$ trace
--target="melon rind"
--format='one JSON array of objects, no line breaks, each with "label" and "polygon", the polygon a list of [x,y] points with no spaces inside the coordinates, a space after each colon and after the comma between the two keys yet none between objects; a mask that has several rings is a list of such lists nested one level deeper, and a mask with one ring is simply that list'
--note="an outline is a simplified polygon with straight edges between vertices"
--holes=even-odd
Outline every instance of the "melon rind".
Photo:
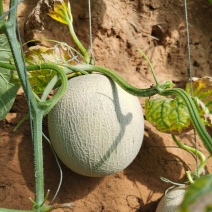
[{"label": "melon rind", "polygon": [[144,128],[144,122],[142,110],[138,98],[129,94],[106,76],[99,74],[89,74],[72,78],[68,83],[68,88],[64,96],[55,106],[48,115],[48,126],[50,139],[56,153],[66,166],[72,170],[82,175],[93,177],[99,177],[115,173],[124,169],[134,160],[140,149],[143,140]]},{"label": "melon rind", "polygon": [[176,212],[179,208],[182,202],[186,192],[187,187],[185,186],[180,186],[182,187],[177,187],[173,189],[171,189],[164,195],[160,201],[156,210],[156,212]]}]

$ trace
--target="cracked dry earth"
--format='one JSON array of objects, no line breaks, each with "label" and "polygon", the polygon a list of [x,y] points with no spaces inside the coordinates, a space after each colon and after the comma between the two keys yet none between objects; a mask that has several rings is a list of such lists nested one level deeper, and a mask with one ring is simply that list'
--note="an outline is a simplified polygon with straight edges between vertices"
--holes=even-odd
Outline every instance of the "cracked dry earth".
[{"label": "cracked dry earth", "polygon": [[[92,0],[93,50],[97,64],[113,69],[129,82],[135,86],[143,88],[151,86],[154,82],[148,67],[136,50],[138,48],[142,49],[151,59],[157,75],[160,82],[171,79],[179,87],[184,87],[189,78],[187,71],[187,42],[183,1],[159,0]],[[145,120],[145,133],[142,148],[132,164],[124,170],[113,175],[100,178],[91,178],[78,175],[67,168],[63,164],[64,178],[61,189],[54,204],[67,203],[74,203],[75,207],[71,209],[57,209],[53,211],[96,212],[134,212],[138,211],[145,212],[154,212],[158,203],[164,192],[170,185],[160,180],[160,175],[176,182],[183,182],[185,178],[185,170],[195,169],[195,160],[190,154],[176,147],[170,135],[159,132]],[[14,105],[9,114],[0,123],[0,206],[5,208],[22,209],[31,209],[31,204],[28,198],[34,196],[34,184],[33,155],[30,137],[29,121],[25,121],[16,133],[13,129],[27,111],[26,102],[23,92],[19,92]],[[191,58],[194,77],[212,76],[212,6],[208,5],[207,1],[200,0],[190,1],[188,3],[188,11],[190,35]],[[28,16],[37,4],[37,1],[26,0],[18,6],[18,19],[21,30],[22,36],[24,42],[34,39],[54,39],[66,42],[74,46],[66,27],[52,20],[46,15],[45,10],[41,10],[42,23],[43,31],[31,21],[24,29],[24,22],[29,21]],[[71,0],[76,34],[85,46],[89,47],[88,7],[83,0]],[[59,172],[49,146],[44,142],[45,170],[45,187],[51,190],[49,201],[52,197],[59,181]],[[183,142],[191,146],[192,131],[180,136]],[[208,155],[200,140],[196,140],[198,148]],[[206,172],[212,172],[212,161],[208,160]],[[47,123],[45,119],[44,124],[45,133],[47,133]],[[144,106],[144,98],[140,98],[140,104]],[[52,45],[45,41],[42,41],[42,45]],[[8,5],[8,1],[4,1],[4,5]]]}]

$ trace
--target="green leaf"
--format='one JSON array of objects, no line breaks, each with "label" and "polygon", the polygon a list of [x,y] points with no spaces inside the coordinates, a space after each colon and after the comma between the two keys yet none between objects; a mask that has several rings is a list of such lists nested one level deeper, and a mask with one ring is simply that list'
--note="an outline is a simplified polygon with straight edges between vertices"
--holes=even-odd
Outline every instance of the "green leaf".
[{"label": "green leaf", "polygon": [[[51,48],[43,47],[45,46],[40,46],[30,47],[28,51],[26,52],[25,53],[25,60],[27,65],[39,65],[39,64],[51,62],[59,65],[64,63],[73,65],[76,64],[71,54],[70,53],[69,48],[67,45],[60,43],[62,44],[58,44]],[[33,91],[37,94],[42,94],[45,88],[49,82],[56,73],[50,70],[34,70],[36,71],[32,71],[28,72],[28,76],[30,84],[32,87]]]},{"label": "green leaf", "polygon": [[189,117],[189,113],[187,108],[185,104],[181,98],[177,97],[173,99],[169,98],[147,99],[145,103],[145,112],[147,121],[148,121],[156,127],[159,131],[172,134],[178,135],[185,131],[189,130],[191,126],[191,122]]},{"label": "green leaf", "polygon": [[[20,84],[13,80],[13,71],[11,70],[5,69],[0,67],[0,120],[2,120],[10,110],[12,108],[17,92],[20,87]],[[6,36],[2,35],[0,35],[0,61],[2,62],[9,63],[9,61],[12,57],[12,56],[8,42]]]},{"label": "green leaf", "polygon": [[212,174],[208,174],[210,175],[203,176],[196,180],[195,183],[190,185],[186,193],[183,201],[180,208],[180,212],[198,212],[203,211],[207,212],[212,211]]},{"label": "green leaf", "polygon": [[48,84],[52,78],[56,73],[50,70],[37,70],[33,71],[30,71],[28,74],[28,78],[33,91],[37,94],[42,94],[45,88]]},{"label": "green leaf", "polygon": [[[193,99],[198,109],[199,114],[204,124],[209,126],[212,127],[212,78],[210,77],[204,77],[202,78],[193,78],[192,81],[192,93],[194,97]],[[190,83],[188,83],[185,90],[189,93],[191,93],[190,90]]]}]

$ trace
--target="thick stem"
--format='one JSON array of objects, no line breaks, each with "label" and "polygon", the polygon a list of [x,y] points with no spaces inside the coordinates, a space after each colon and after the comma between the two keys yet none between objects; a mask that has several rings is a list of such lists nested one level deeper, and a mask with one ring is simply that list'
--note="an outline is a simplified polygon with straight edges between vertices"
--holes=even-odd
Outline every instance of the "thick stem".
[{"label": "thick stem", "polygon": [[8,27],[10,28],[7,28],[7,33],[13,56],[17,70],[18,70],[19,78],[21,81],[22,86],[26,94],[28,92],[30,98],[29,101],[30,101],[33,108],[34,116],[33,115],[34,121],[33,119],[34,125],[34,131],[33,135],[34,135],[33,139],[34,147],[35,167],[36,199],[36,203],[39,205],[43,204],[44,200],[44,182],[43,163],[42,142],[42,121],[43,115],[42,111],[38,109],[37,104],[35,98],[33,98],[33,93],[29,84],[28,80],[24,80],[25,78],[23,70],[24,66],[18,47],[18,44],[13,28]]},{"label": "thick stem", "polygon": [[[16,20],[17,8],[14,8],[9,14],[9,16],[8,20],[5,24],[5,29],[11,49],[11,50],[18,74],[23,88],[26,94],[31,105],[28,105],[33,107],[34,129],[34,135],[33,139],[34,147],[35,166],[36,192],[36,203],[35,207],[40,207],[44,202],[44,178],[43,167],[42,134],[42,122],[43,114],[42,110],[39,110],[31,88],[28,79],[26,78],[25,67],[24,63],[19,46],[18,40],[16,34]],[[17,4],[17,0],[11,0],[10,3],[10,8]]]},{"label": "thick stem", "polygon": [[175,95],[180,97],[183,100],[187,107],[189,112],[190,118],[196,131],[201,139],[203,143],[211,155],[212,155],[212,139],[211,137],[205,128],[199,115],[198,110],[195,104],[192,99],[188,94],[187,92],[182,89],[178,88],[172,88],[174,89],[169,89],[159,90],[158,93],[159,94],[163,96]]},{"label": "thick stem", "polygon": [[[128,83],[120,76],[115,72],[109,69],[103,67],[92,65],[87,64],[83,65],[77,65],[73,66],[69,65],[62,65],[76,72],[85,72],[90,73],[95,72],[99,72],[109,77],[114,81],[121,87],[126,91],[131,94],[136,96],[145,97],[149,97],[154,95],[158,93],[158,88],[156,87],[152,87],[144,89],[137,88],[133,86]],[[164,89],[170,88],[172,85],[173,84],[169,81],[167,81],[162,84],[159,85]]]},{"label": "thick stem", "polygon": [[33,116],[34,120],[33,119],[34,133],[34,152],[35,174],[35,178],[36,196],[35,201],[38,206],[41,206],[44,202],[44,179],[43,160],[43,155],[42,136],[42,129],[43,111],[41,110],[37,110]]},{"label": "thick stem", "polygon": [[[27,94],[28,93],[30,97],[34,96],[33,95],[33,93],[29,83],[28,80],[25,80],[26,78],[24,71],[24,63],[22,59],[20,50],[19,49],[19,44],[17,40],[14,23],[8,22],[6,24],[6,32],[7,36],[10,46],[12,54],[14,59],[15,65],[18,71],[19,78],[20,80],[25,93]],[[29,102],[30,101],[34,109],[36,108],[36,102],[34,98],[31,98],[30,98]]]}]

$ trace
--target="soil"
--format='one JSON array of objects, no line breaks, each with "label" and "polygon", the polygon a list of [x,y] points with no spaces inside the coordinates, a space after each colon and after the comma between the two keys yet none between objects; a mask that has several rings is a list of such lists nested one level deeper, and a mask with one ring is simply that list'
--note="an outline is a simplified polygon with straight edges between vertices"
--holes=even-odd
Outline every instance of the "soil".
[{"label": "soil", "polygon": [[[146,63],[137,51],[137,47],[145,52],[151,60],[159,81],[171,80],[179,87],[184,87],[189,78],[188,69],[188,56],[185,17],[183,1],[161,0],[92,0],[93,53],[95,57],[96,64],[101,65],[114,70],[129,82],[135,86],[142,88],[150,87],[155,82]],[[160,178],[161,176],[175,182],[185,182],[185,171],[195,169],[196,165],[194,157],[188,153],[176,147],[170,135],[159,132],[145,120],[145,135],[141,150],[131,165],[121,172],[101,178],[92,178],[79,175],[73,172],[63,165],[62,166],[64,177],[61,189],[54,204],[73,203],[74,207],[70,209],[55,209],[54,211],[95,212],[129,212],[137,211],[146,212],[154,212],[160,199],[165,191],[172,184],[163,182]],[[20,91],[12,109],[5,119],[0,122],[0,206],[5,208],[22,209],[30,209],[32,205],[28,197],[34,198],[34,181],[33,154],[29,121],[25,121],[21,127],[14,133],[13,129],[27,111],[27,105],[24,94]],[[192,75],[196,77],[212,76],[212,7],[204,0],[188,1],[188,12],[190,39]],[[24,31],[24,23],[28,20],[28,16],[36,5],[37,1],[26,0],[18,6],[18,19],[24,43],[32,39],[53,39],[66,42],[74,46],[66,26],[54,21],[43,12],[42,16],[42,31],[31,24]],[[89,48],[89,34],[88,7],[84,0],[71,0],[76,34],[85,46]],[[45,189],[50,189],[49,201],[51,200],[59,182],[59,172],[54,157],[48,144],[44,141]],[[193,145],[193,130],[179,137],[185,144]],[[197,147],[208,155],[201,141],[197,137]],[[206,172],[212,172],[212,161],[208,160]],[[43,125],[45,133],[48,133],[46,118]],[[46,41],[40,41],[44,45],[52,45]],[[140,98],[141,105],[144,106],[144,98]],[[6,6],[8,1],[4,1]]]}]

